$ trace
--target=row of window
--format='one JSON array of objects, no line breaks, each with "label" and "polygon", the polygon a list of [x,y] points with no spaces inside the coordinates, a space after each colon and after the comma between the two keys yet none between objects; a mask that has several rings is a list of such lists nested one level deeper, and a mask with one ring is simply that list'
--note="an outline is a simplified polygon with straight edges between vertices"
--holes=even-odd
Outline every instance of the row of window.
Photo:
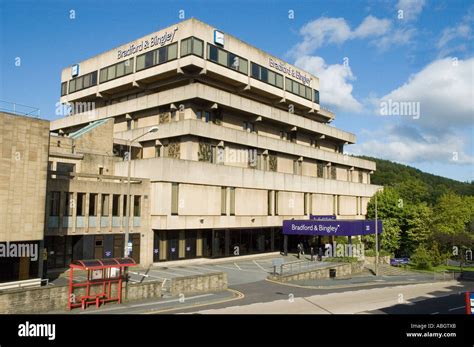
[{"label": "row of window", "polygon": [[286,77],[285,88],[286,86],[286,91],[304,98],[310,100],[314,99],[313,98],[312,94],[313,92],[311,88],[293,80]]},{"label": "row of window", "polygon": [[[221,48],[208,43],[207,48],[207,59],[218,64],[234,70],[246,75],[248,75],[248,60],[225,50]],[[162,64],[172,60],[177,59],[177,52],[178,42],[174,43],[137,56],[136,65],[136,71],[140,71],[150,67]],[[100,69],[100,83],[102,83],[133,73],[133,58],[125,61]],[[283,90],[283,75],[251,62],[251,77],[274,86]],[[294,94],[315,102],[319,104],[319,91],[315,90],[313,95],[313,89],[286,77],[286,90]],[[193,54],[203,58],[204,41],[194,37],[190,37],[181,41],[181,57]],[[97,83],[97,71],[89,74],[69,80],[69,93],[75,92],[96,85]],[[67,82],[61,83],[61,96],[67,95]]]},{"label": "row of window", "polygon": [[252,77],[261,81],[272,85],[278,88],[283,89],[283,76],[257,64],[252,62],[252,64],[251,77]]},{"label": "row of window", "polygon": [[[63,202],[63,216],[72,216],[74,209],[76,212],[76,216],[86,216],[86,193],[77,193],[75,200],[73,197],[73,193],[66,192],[63,199],[61,199],[61,192],[57,191],[51,191],[49,194],[49,216],[60,216],[60,206]],[[112,216],[116,217],[120,216],[120,205],[122,205],[122,216],[126,216],[127,212],[127,201],[126,196],[114,194],[112,194]],[[98,216],[98,205],[99,193],[89,193],[88,216]],[[110,194],[101,194],[101,207],[100,215],[105,217],[110,215],[110,208],[109,204]],[[133,198],[133,216],[138,218],[141,214],[141,196],[135,195]]]},{"label": "row of window", "polygon": [[69,93],[71,93],[97,85],[97,71],[92,72],[79,77],[73,79],[69,81]]},{"label": "row of window", "polygon": [[214,45],[208,44],[208,53],[207,58],[211,61],[244,74],[247,75],[248,73],[248,60],[234,54]]},{"label": "row of window", "polygon": [[172,44],[168,45],[140,55],[137,58],[136,67],[136,71],[140,71],[150,67],[162,64],[176,59],[177,57],[177,48],[178,46],[176,42]]},{"label": "row of window", "polygon": [[99,82],[102,83],[133,73],[133,66],[134,58],[132,58],[108,67],[100,69],[100,75]]}]

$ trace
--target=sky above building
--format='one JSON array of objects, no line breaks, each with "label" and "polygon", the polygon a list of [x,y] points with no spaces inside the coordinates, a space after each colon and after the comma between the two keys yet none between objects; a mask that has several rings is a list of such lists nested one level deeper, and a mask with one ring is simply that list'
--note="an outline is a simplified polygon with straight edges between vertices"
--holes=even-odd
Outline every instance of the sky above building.
[{"label": "sky above building", "polygon": [[473,42],[474,2],[465,0],[331,1],[245,1],[241,0],[225,1],[88,1],[42,1],[0,0],[0,100],[40,107],[42,118],[53,120],[60,117],[57,112],[60,93],[60,73],[63,68],[188,18],[194,17],[320,77],[320,105],[336,112],[335,127],[357,134],[357,144],[346,146],[346,153],[369,155],[410,165],[431,173],[463,181],[474,181],[474,65]]}]

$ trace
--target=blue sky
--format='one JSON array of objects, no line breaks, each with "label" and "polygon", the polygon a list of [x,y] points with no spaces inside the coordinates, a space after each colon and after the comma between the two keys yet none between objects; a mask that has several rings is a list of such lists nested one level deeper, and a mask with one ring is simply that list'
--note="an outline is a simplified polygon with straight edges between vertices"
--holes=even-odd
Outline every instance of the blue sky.
[{"label": "blue sky", "polygon": [[[180,10],[184,11],[185,19],[195,17],[270,53],[297,65],[319,76],[321,85],[321,104],[336,112],[335,126],[357,135],[357,144],[346,146],[346,152],[370,155],[408,164],[429,172],[463,181],[474,180],[473,76],[474,72],[473,36],[474,2],[461,0],[331,1],[98,1],[22,1],[0,0],[0,100],[11,101],[40,108],[42,118],[55,119],[55,106],[60,96],[60,69],[180,21]],[[382,105],[408,103],[414,109],[407,115],[397,114],[394,108],[389,115],[381,115]],[[75,19],[70,18],[71,9],[75,11]]]}]

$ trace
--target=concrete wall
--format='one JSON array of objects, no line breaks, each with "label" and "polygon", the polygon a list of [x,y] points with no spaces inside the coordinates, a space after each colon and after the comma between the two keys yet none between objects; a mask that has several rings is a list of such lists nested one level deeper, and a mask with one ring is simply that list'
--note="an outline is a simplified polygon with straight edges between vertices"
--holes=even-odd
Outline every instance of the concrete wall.
[{"label": "concrete wall", "polygon": [[171,282],[170,293],[174,295],[186,294],[202,292],[211,292],[222,291],[227,289],[227,273],[223,272],[219,272],[217,273],[208,273],[203,275],[199,275],[173,278]]},{"label": "concrete wall", "polygon": [[[12,290],[0,293],[0,314],[44,313],[54,311],[66,311],[67,307],[69,292],[69,287],[67,286],[48,286],[35,288]],[[178,277],[171,280],[170,291],[171,295],[176,295],[194,293],[203,293],[227,290],[227,274],[222,272],[199,275],[182,277]],[[161,298],[162,294],[162,282],[158,281],[148,282],[123,284],[123,292],[122,297],[124,301],[132,301],[156,298]],[[76,295],[84,292],[84,288],[74,290]],[[91,290],[91,293],[99,292],[103,289],[98,287]],[[112,293],[116,295],[116,284],[112,289]]]},{"label": "concrete wall", "polygon": [[48,159],[49,141],[49,121],[15,115],[0,113],[0,241],[14,241],[43,240]]}]

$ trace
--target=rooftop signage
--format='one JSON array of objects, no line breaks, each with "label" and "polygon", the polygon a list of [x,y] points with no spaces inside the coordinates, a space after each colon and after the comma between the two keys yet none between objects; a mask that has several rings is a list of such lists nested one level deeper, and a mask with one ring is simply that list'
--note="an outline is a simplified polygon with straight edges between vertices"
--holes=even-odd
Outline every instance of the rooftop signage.
[{"label": "rooftop signage", "polygon": [[163,46],[168,43],[172,43],[174,39],[178,27],[176,27],[170,31],[166,31],[161,35],[155,35],[147,39],[143,40],[138,44],[131,44],[127,49],[123,50],[117,50],[117,58],[118,60],[122,58],[128,57],[140,52],[144,51],[150,48],[156,47]]},{"label": "rooftop signage", "polygon": [[282,62],[280,62],[271,58],[269,58],[269,66],[274,68],[279,71],[283,73],[283,74],[296,79],[300,81],[304,84],[309,86],[311,82],[311,78],[310,78],[296,70],[290,67],[286,66],[286,64]]},{"label": "rooftop signage", "polygon": [[[309,235],[332,236],[349,236],[362,235],[375,234],[375,220],[285,220],[283,223],[283,234],[290,235]],[[378,234],[382,233],[382,221],[378,219]]]}]

